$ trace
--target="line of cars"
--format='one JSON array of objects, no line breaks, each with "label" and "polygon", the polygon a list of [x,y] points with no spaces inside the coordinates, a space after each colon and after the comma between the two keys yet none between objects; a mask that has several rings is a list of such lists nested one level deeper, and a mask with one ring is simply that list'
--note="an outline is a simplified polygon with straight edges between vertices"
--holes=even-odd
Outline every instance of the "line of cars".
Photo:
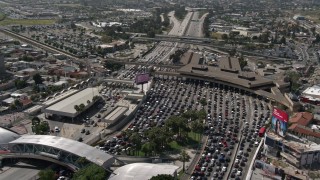
[{"label": "line of cars", "polygon": [[205,130],[204,134],[208,136],[208,139],[202,155],[201,156],[192,174],[191,179],[206,179],[211,177],[211,179],[223,179],[227,172],[228,171],[229,165],[233,158],[232,155],[233,155],[236,144],[239,143],[239,129],[241,126],[241,121],[244,121],[247,117],[247,110],[246,112],[247,102],[244,97],[239,95],[241,94],[235,92],[234,89],[229,89],[228,87],[223,89],[215,88],[214,91],[210,91],[208,98],[208,113],[207,118],[205,124]]},{"label": "line of cars", "polygon": [[254,147],[258,145],[259,138],[258,136],[259,128],[268,120],[270,113],[266,102],[246,95],[246,94],[229,87],[210,93],[213,98],[209,97],[209,107],[213,106],[212,112],[208,111],[208,115],[205,127],[205,133],[208,137],[204,150],[191,176],[191,179],[225,179],[241,179],[243,174],[247,170],[247,166],[251,160]]},{"label": "line of cars", "polygon": [[264,102],[257,99],[251,99],[251,116],[249,122],[245,122],[241,130],[241,138],[238,150],[235,157],[235,160],[232,166],[232,170],[230,174],[230,178],[235,178],[239,177],[238,180],[242,176],[243,172],[247,172],[250,162],[251,161],[255,151],[261,140],[261,134],[259,134],[260,129],[264,126],[266,122],[268,122],[271,116],[270,109],[268,105]]}]

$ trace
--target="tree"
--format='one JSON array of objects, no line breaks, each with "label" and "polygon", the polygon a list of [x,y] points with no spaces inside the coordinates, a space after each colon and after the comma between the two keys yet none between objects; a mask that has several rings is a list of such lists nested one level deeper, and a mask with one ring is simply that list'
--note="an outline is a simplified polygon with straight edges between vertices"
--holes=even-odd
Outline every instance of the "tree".
[{"label": "tree", "polygon": [[172,175],[164,174],[160,174],[156,176],[154,176],[149,180],[174,180],[175,179]]},{"label": "tree", "polygon": [[38,176],[39,176],[39,180],[53,180],[57,179],[55,177],[55,172],[51,169],[46,169],[39,171]]},{"label": "tree", "polygon": [[202,135],[204,129],[203,125],[200,120],[196,120],[196,121],[191,122],[191,125],[190,126],[192,131],[199,134],[199,140],[201,136],[201,133]]},{"label": "tree", "polygon": [[222,34],[221,38],[224,40],[228,40],[228,35],[226,34]]},{"label": "tree", "polygon": [[283,35],[281,39],[280,40],[281,45],[282,44],[286,44],[286,39]]},{"label": "tree", "polygon": [[16,99],[14,102],[14,104],[17,108],[21,108],[23,105],[20,100]]},{"label": "tree", "polygon": [[91,164],[85,167],[80,169],[79,171],[75,172],[72,179],[75,180],[102,180],[106,179],[107,175],[106,171],[101,167],[97,165],[93,164]]},{"label": "tree", "polygon": [[77,113],[78,111],[79,113],[80,109],[78,105],[74,105],[74,109],[75,109]]},{"label": "tree", "polygon": [[235,48],[234,48],[230,50],[229,53],[230,56],[235,56],[236,52],[237,52]]},{"label": "tree", "polygon": [[48,133],[50,129],[49,125],[47,121],[43,121],[38,124],[36,124],[32,126],[32,130],[35,134],[39,135],[43,135],[48,134]]},{"label": "tree", "polygon": [[38,73],[34,75],[33,76],[33,80],[34,80],[36,85],[42,84],[43,82],[41,75]]},{"label": "tree", "polygon": [[242,55],[238,58],[241,69],[243,69],[246,65],[247,67],[247,62]]},{"label": "tree", "polygon": [[143,144],[141,148],[141,151],[145,153],[145,157],[146,156],[152,152],[152,149],[151,144],[152,143],[148,142],[144,144]]},{"label": "tree", "polygon": [[135,132],[135,133],[132,134],[129,138],[130,142],[132,142],[134,144],[135,148],[136,151],[140,149],[141,145],[141,138],[139,134]]},{"label": "tree", "polygon": [[38,117],[34,117],[33,119],[32,117],[32,125],[35,125],[40,123],[40,119]]},{"label": "tree", "polygon": [[200,101],[201,105],[203,106],[207,105],[207,102],[205,98],[202,98]]},{"label": "tree", "polygon": [[18,79],[16,80],[15,81],[15,86],[17,89],[21,89],[26,87],[27,85],[26,81],[25,81]]},{"label": "tree", "polygon": [[82,102],[79,106],[80,111],[83,111],[85,107],[85,106]]},{"label": "tree", "polygon": [[188,162],[189,161],[191,157],[189,156],[185,150],[182,150],[179,157],[179,160],[183,162],[183,172],[185,172],[185,162]]}]

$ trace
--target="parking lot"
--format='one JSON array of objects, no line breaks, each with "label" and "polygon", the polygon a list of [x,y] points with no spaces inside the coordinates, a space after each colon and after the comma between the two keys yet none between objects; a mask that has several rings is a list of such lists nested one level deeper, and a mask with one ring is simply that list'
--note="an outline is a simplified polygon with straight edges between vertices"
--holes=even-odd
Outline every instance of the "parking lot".
[{"label": "parking lot", "polygon": [[[191,80],[183,81],[164,80],[159,78],[155,78],[152,86],[147,95],[145,103],[140,107],[131,123],[128,127],[127,131],[138,132],[141,138],[142,144],[148,141],[144,134],[149,128],[157,126],[163,126],[166,120],[173,115],[178,115],[189,110],[205,110],[207,115],[204,121],[205,131],[204,135],[208,136],[208,141],[202,156],[196,166],[191,178],[195,179],[204,179],[210,177],[214,179],[222,179],[227,177],[241,179],[250,163],[251,154],[255,151],[255,145],[261,141],[258,136],[258,132],[268,118],[270,114],[268,105],[265,101],[257,99],[236,89],[226,87],[222,87],[217,84],[200,81],[195,81]],[[134,145],[126,135],[119,135],[108,140],[105,144],[101,146],[101,150],[112,154],[125,155]]]}]

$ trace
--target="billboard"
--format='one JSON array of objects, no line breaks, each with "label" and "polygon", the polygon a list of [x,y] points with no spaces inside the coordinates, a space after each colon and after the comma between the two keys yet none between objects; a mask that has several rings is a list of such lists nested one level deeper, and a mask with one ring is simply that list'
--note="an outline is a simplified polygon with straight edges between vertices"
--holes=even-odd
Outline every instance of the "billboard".
[{"label": "billboard", "polygon": [[135,82],[136,84],[140,84],[147,83],[149,80],[150,79],[149,74],[145,73],[143,74],[137,74],[135,78]]},{"label": "billboard", "polygon": [[280,109],[276,108],[274,108],[272,116],[272,121],[271,126],[272,124],[272,129],[274,132],[280,136],[284,137],[287,130],[288,120],[288,114],[284,111]]}]

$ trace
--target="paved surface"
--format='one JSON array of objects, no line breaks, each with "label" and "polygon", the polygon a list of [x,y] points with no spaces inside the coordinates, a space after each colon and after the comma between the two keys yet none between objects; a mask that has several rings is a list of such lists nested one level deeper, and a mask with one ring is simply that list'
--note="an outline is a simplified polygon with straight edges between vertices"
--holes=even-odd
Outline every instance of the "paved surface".
[{"label": "paved surface", "polygon": [[36,177],[40,169],[47,167],[48,166],[44,165],[41,167],[35,165],[27,164],[22,162],[18,162],[18,163],[11,166],[10,167],[6,166],[3,169],[2,167],[3,171],[0,171],[0,180],[36,180]]}]

